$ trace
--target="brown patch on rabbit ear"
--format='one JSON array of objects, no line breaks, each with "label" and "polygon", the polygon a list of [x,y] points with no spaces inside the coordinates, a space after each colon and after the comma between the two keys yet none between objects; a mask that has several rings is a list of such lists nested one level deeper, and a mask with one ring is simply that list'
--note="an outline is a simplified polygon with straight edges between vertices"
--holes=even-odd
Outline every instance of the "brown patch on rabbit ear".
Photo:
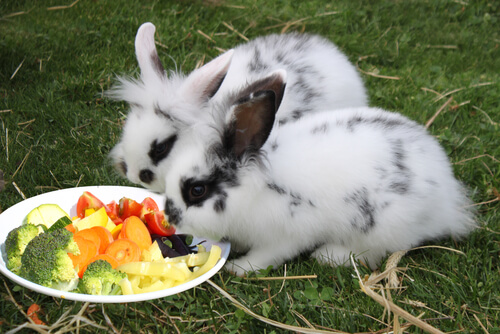
[{"label": "brown patch on rabbit ear", "polygon": [[277,71],[269,76],[250,85],[237,96],[233,113],[234,115],[233,123],[225,134],[226,146],[229,149],[239,158],[245,153],[254,153],[260,149],[264,144],[269,136],[273,127],[276,113],[283,97],[285,86],[285,77],[286,75],[284,71]]},{"label": "brown patch on rabbit ear", "polygon": [[236,156],[239,157],[248,150],[256,150],[260,149],[267,139],[272,129],[274,123],[276,111],[276,94],[272,91],[260,91],[254,94],[247,100],[239,104],[235,109],[235,114],[234,129],[232,141],[232,149]]},{"label": "brown patch on rabbit ear", "polygon": [[161,77],[165,77],[165,70],[157,53],[156,49],[151,53],[150,58],[151,56],[151,61],[153,68],[160,78]]}]

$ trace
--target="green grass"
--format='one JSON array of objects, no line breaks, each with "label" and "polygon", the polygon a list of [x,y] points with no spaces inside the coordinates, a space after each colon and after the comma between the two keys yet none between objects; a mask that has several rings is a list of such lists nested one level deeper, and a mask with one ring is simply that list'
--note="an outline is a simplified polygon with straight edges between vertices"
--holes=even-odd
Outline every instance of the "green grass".
[{"label": "green grass", "polygon": [[[207,60],[243,41],[238,32],[249,38],[281,30],[318,33],[334,41],[363,72],[372,105],[400,112],[421,123],[426,123],[449,98],[454,98],[428,127],[448,152],[458,178],[467,184],[476,203],[480,228],[464,241],[444,240],[438,244],[464,253],[432,248],[413,251],[403,258],[399,265],[408,268],[401,277],[404,290],[391,292],[394,302],[415,316],[421,315],[431,325],[445,332],[498,333],[500,325],[500,216],[499,212],[500,146],[500,3],[494,0],[364,1],[355,0],[321,1],[98,1],[82,0],[70,8],[53,10],[47,8],[72,1],[10,1],[0,2],[0,168],[3,172],[5,185],[0,192],[0,210],[4,210],[28,197],[57,189],[98,184],[130,185],[115,173],[106,156],[117,140],[127,109],[126,105],[104,99],[102,92],[110,87],[116,73],[138,75],[133,44],[138,25],[149,20],[156,24],[160,56],[167,68],[179,67],[187,73],[201,60]],[[384,314],[384,308],[362,292],[354,268],[333,268],[322,266],[310,259],[301,258],[265,275],[270,277],[317,275],[317,278],[269,281],[237,278],[223,271],[212,280],[252,311],[269,319],[290,325],[353,332],[377,332],[393,324]],[[82,315],[111,332],[217,333],[283,333],[287,331],[260,321],[242,311],[206,282],[195,289],[163,299],[131,304],[88,305]],[[64,313],[75,315],[82,310],[82,303],[48,297],[17,286],[0,275],[0,333],[14,329],[28,321],[22,313],[35,301],[45,310],[41,317],[50,326]],[[94,332],[99,330],[88,325],[80,332]],[[409,327],[406,332],[421,333],[416,327]],[[361,266],[362,275],[371,273]]]}]

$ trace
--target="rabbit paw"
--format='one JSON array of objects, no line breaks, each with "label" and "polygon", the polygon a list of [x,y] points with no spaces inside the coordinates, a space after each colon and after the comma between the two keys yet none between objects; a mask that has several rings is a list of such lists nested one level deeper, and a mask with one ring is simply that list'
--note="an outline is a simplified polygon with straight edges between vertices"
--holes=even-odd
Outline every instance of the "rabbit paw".
[{"label": "rabbit paw", "polygon": [[228,261],[225,266],[225,269],[238,276],[244,276],[248,272],[257,271],[262,269],[266,269],[270,266],[274,267],[277,263],[263,254],[268,254],[269,250],[262,252],[250,252],[246,255],[234,260]]}]

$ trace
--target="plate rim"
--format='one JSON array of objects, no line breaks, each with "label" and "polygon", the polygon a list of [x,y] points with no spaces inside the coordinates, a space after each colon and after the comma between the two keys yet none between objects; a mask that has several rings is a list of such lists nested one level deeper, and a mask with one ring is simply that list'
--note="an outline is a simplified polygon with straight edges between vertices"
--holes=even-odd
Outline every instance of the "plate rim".
[{"label": "plate rim", "polygon": [[[100,199],[99,192],[103,191],[112,193],[116,191],[116,198],[113,200],[118,201],[121,197],[128,196],[133,197],[142,193],[144,197],[161,198],[161,194],[155,193],[143,188],[127,186],[105,185],[99,185],[95,186],[86,186],[60,189],[33,196],[17,203],[7,209],[0,214],[0,272],[5,276],[15,283],[20,285],[35,292],[58,298],[76,301],[102,303],[120,303],[137,302],[156,299],[170,296],[193,288],[203,283],[217,273],[224,265],[228,258],[231,246],[229,242],[223,241],[215,241],[205,238],[197,238],[205,241],[210,245],[218,245],[222,250],[221,257],[214,267],[201,276],[177,286],[167,289],[139,294],[110,296],[90,295],[71,292],[66,292],[42,286],[25,279],[13,273],[7,269],[5,259],[5,239],[8,233],[14,228],[22,224],[23,220],[29,211],[24,212],[24,207],[32,204],[32,208],[45,203],[40,203],[41,200],[50,203],[50,197],[79,192],[90,191]],[[7,224],[3,221],[18,211],[23,211],[24,213],[17,224]],[[78,197],[73,199],[74,205],[68,210],[65,204],[63,208],[70,216],[75,208]],[[163,203],[158,203],[159,208],[163,208]],[[4,230],[2,226],[8,226]],[[132,196],[127,193],[133,193]]]}]

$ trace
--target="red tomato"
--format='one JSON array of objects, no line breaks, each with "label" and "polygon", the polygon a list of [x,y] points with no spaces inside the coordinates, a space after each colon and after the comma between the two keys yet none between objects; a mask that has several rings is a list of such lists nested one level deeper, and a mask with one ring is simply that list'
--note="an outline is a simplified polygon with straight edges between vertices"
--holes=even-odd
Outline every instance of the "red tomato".
[{"label": "red tomato", "polygon": [[146,197],[142,202],[141,204],[145,207],[144,208],[150,211],[159,211],[159,208],[156,202],[150,197]]},{"label": "red tomato", "polygon": [[131,216],[135,216],[139,217],[141,216],[141,212],[143,208],[143,205],[135,201],[135,200],[124,197],[119,201],[119,217],[123,220]]},{"label": "red tomato", "polygon": [[84,218],[85,216],[85,210],[88,209],[93,208],[91,209],[97,210],[105,206],[104,203],[88,191],[84,191],[82,195],[79,198],[77,204],[77,214],[79,218]]},{"label": "red tomato", "polygon": [[145,221],[149,230],[151,234],[157,234],[163,236],[169,236],[175,234],[175,227],[169,224],[168,224],[162,211],[155,211],[153,212],[149,212],[144,215]]},{"label": "red tomato", "polygon": [[117,225],[121,224],[124,222],[123,221],[119,216],[119,206],[114,200],[105,206],[108,217]]},{"label": "red tomato", "polygon": [[146,222],[144,217],[146,213],[152,212],[159,211],[159,208],[156,202],[150,197],[146,197],[141,203],[143,207],[140,215],[140,219],[144,222]]}]

